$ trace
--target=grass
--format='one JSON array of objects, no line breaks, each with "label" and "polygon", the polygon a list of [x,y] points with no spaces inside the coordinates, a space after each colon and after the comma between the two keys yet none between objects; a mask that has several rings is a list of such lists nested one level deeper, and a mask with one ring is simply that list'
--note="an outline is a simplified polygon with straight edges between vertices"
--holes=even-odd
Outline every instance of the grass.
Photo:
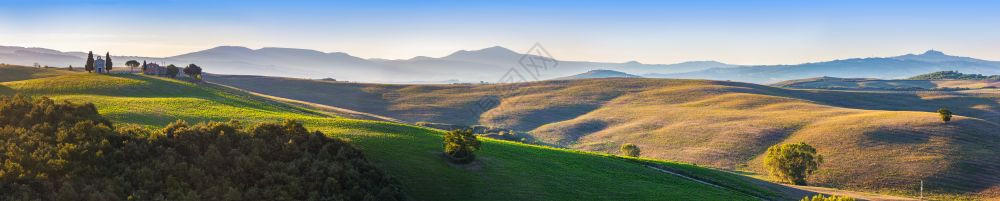
[{"label": "grass", "polygon": [[[924,180],[928,191],[943,194],[977,194],[989,197],[1000,195],[1000,147],[993,145],[1000,134],[1000,93],[989,91],[982,93],[950,92],[870,92],[785,89],[745,83],[697,80],[651,79],[602,79],[547,81],[513,85],[392,85],[326,82],[300,79],[234,76],[214,76],[209,80],[262,93],[388,116],[412,122],[422,121],[458,124],[482,124],[507,127],[530,132],[536,139],[574,149],[615,154],[622,143],[635,143],[642,149],[643,157],[687,162],[704,166],[764,173],[760,158],[766,148],[776,144],[806,142],[814,145],[829,160],[809,182],[815,185],[878,192],[890,191],[908,195],[917,195],[919,181]],[[506,97],[500,105],[484,108],[485,112],[472,114],[480,97],[498,95]],[[934,110],[946,106],[960,116],[951,123],[943,125]],[[360,107],[353,103],[372,103]]]},{"label": "grass", "polygon": [[[128,123],[158,128],[178,118],[192,122],[236,119],[247,122],[274,121],[285,119],[298,119],[309,127],[331,135],[348,139],[363,149],[368,158],[402,182],[407,194],[417,200],[687,200],[752,200],[753,198],[731,190],[719,189],[656,171],[639,163],[601,154],[529,145],[486,139],[482,151],[478,152],[479,161],[470,165],[456,166],[446,162],[440,156],[441,131],[393,123],[330,117],[308,110],[269,101],[240,92],[208,84],[195,84],[169,79],[136,75],[102,75],[79,73],[70,73],[63,75],[6,82],[0,82],[4,94],[22,93],[33,96],[46,96],[59,100],[96,103],[100,112],[119,124]],[[749,178],[683,164],[658,161],[664,165],[690,169],[692,173],[729,181]],[[774,194],[744,183],[737,183],[732,187],[741,188],[740,192],[757,192],[763,195]],[[8,69],[0,68],[0,74]]]}]

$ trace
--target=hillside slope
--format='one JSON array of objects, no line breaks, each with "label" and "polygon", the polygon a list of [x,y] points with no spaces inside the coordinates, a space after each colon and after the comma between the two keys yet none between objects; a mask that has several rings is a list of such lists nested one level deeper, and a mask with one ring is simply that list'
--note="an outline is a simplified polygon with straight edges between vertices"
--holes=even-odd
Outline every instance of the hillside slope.
[{"label": "hillside slope", "polygon": [[[900,93],[791,90],[745,83],[693,80],[645,79],[599,79],[544,81],[511,85],[396,85],[337,83],[285,78],[232,76],[214,76],[208,80],[262,93],[384,115],[412,122],[423,121],[459,124],[481,124],[511,128],[529,132],[535,137],[549,143],[577,149],[613,153],[624,143],[634,143],[640,146],[644,157],[683,161],[739,170],[762,172],[760,158],[765,149],[773,144],[803,142],[815,145],[829,160],[810,183],[826,186],[876,191],[915,192],[921,180],[927,181],[927,190],[937,192],[994,193],[1000,181],[1000,147],[995,146],[1000,115],[1000,102],[997,93],[924,92],[916,93]],[[946,106],[960,115],[948,124],[942,124],[934,110]],[[507,95],[500,104],[480,110],[483,97]]]},{"label": "hillside slope", "polygon": [[996,80],[935,80],[917,79],[895,80],[870,79],[862,78],[848,78],[820,77],[818,78],[813,78],[785,81],[769,85],[780,87],[806,89],[826,89],[849,90],[946,90],[973,89],[992,88],[1000,87],[1000,81]]},{"label": "hillside slope", "polygon": [[[543,147],[486,139],[478,158],[480,162],[465,166],[457,166],[444,162],[440,155],[441,131],[392,123],[329,117],[312,111],[270,101],[248,94],[209,84],[196,84],[169,79],[135,75],[102,75],[71,72],[60,76],[5,82],[0,82],[0,94],[20,93],[35,96],[47,96],[59,100],[94,103],[102,114],[119,124],[128,123],[157,127],[177,119],[195,122],[212,120],[223,121],[234,119],[250,123],[286,119],[295,119],[303,122],[308,128],[317,129],[333,136],[347,138],[362,149],[372,162],[402,182],[406,194],[417,200],[655,200],[660,199],[683,200],[754,200],[749,196],[735,191],[717,188],[660,172],[636,162],[604,155]],[[727,184],[733,189],[765,196],[775,196],[770,191],[751,184],[754,180],[746,177],[684,164],[656,161],[650,161],[656,164],[690,173],[695,176]],[[12,69],[0,67],[0,74]]]}]

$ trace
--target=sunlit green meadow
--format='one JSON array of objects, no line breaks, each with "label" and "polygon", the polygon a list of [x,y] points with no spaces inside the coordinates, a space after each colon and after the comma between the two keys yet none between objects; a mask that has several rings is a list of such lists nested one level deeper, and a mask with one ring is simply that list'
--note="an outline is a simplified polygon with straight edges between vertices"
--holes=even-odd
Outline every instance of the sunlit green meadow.
[{"label": "sunlit green meadow", "polygon": [[[659,172],[633,160],[606,155],[486,139],[482,151],[478,152],[478,162],[468,165],[453,165],[444,161],[440,154],[441,131],[393,123],[333,117],[306,109],[291,106],[209,84],[198,84],[170,79],[137,75],[103,75],[79,73],[5,82],[0,82],[0,93],[9,94],[19,93],[32,96],[44,96],[59,100],[94,103],[102,114],[110,118],[117,124],[136,124],[156,128],[178,119],[190,122],[239,120],[247,123],[293,119],[303,122],[308,128],[318,130],[330,135],[348,139],[361,148],[370,159],[403,183],[407,194],[416,200],[753,200],[746,192],[762,195],[775,195],[744,182],[732,184],[738,191],[716,188]],[[683,164],[653,161],[660,165],[684,168],[707,179],[718,179],[724,182],[745,179],[736,175]]]}]

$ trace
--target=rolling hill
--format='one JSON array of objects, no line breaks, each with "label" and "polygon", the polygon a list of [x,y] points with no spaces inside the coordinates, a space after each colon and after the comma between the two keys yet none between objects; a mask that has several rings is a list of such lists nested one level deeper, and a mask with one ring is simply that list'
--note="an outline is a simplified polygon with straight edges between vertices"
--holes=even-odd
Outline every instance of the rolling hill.
[{"label": "rolling hill", "polygon": [[556,80],[565,80],[582,79],[605,78],[639,78],[640,76],[625,73],[617,71],[609,70],[592,70],[587,72],[566,77],[556,78]]},{"label": "rolling hill", "polygon": [[[633,143],[641,147],[643,157],[682,161],[729,169],[762,173],[761,155],[767,147],[775,144],[805,142],[816,146],[828,161],[809,182],[821,186],[914,194],[921,181],[926,181],[926,190],[938,193],[970,193],[994,197],[1000,188],[1000,147],[994,146],[1000,134],[992,131],[1000,129],[1000,95],[994,91],[948,92],[860,92],[813,90],[793,90],[745,83],[699,80],[650,79],[642,78],[612,79],[557,80],[503,85],[398,85],[326,82],[291,78],[236,76],[210,76],[206,80],[261,93],[383,115],[411,122],[421,121],[468,125],[479,124],[509,128],[526,132],[546,143],[573,149],[612,153],[623,143]],[[960,116],[945,125],[933,111],[946,106]],[[499,104],[484,104],[490,97],[501,97]]]},{"label": "rolling hill", "polygon": [[[13,75],[9,72],[19,72],[22,77],[0,82],[0,94],[7,95],[18,93],[34,96],[46,96],[58,100],[94,103],[101,113],[117,124],[134,124],[155,128],[179,118],[189,122],[238,120],[251,123],[287,119],[300,120],[307,128],[319,130],[334,137],[345,138],[363,150],[368,159],[401,182],[407,195],[416,200],[656,200],[660,199],[683,200],[755,200],[753,196],[777,199],[795,199],[799,197],[781,197],[772,188],[782,188],[774,185],[762,185],[760,181],[739,175],[686,164],[652,160],[639,160],[585,152],[485,139],[482,151],[478,152],[478,162],[471,165],[453,165],[444,161],[439,154],[442,131],[388,122],[350,119],[331,116],[325,113],[273,101],[266,98],[225,87],[207,83],[192,83],[170,79],[137,75],[103,75],[64,71],[29,69],[18,67],[0,67],[0,75]],[[720,188],[663,173],[646,165],[653,165],[724,186]]]},{"label": "rolling hill", "polygon": [[818,78],[813,78],[785,81],[776,83],[770,85],[780,87],[806,89],[826,89],[849,90],[894,90],[898,91],[915,90],[949,90],[988,89],[1000,87],[1000,81],[994,80],[926,80],[916,79],[894,80],[888,80],[864,78],[848,78],[820,77]]}]

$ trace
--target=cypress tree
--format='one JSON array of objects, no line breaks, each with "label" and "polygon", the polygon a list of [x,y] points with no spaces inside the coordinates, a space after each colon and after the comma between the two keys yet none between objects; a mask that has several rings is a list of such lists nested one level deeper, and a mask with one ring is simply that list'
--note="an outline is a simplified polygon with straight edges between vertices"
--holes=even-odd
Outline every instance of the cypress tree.
[{"label": "cypress tree", "polygon": [[88,57],[85,66],[85,70],[88,72],[92,72],[94,69],[95,71],[94,62],[95,62],[94,60],[92,51],[91,50],[88,54]]},{"label": "cypress tree", "polygon": [[107,52],[105,57],[106,59],[105,68],[106,72],[110,73],[112,69],[113,63],[112,65],[112,60],[110,56],[109,52]]}]

